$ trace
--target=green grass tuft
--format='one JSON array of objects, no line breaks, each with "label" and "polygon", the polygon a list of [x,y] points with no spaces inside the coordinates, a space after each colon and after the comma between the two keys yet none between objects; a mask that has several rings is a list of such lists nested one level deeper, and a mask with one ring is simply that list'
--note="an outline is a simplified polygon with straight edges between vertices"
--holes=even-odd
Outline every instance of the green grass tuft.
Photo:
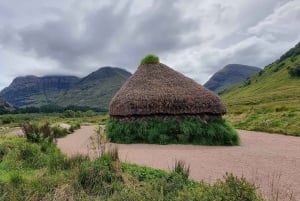
[{"label": "green grass tuft", "polygon": [[145,56],[141,61],[139,66],[141,66],[145,64],[158,64],[159,62],[159,57],[153,54],[148,54],[150,55]]},{"label": "green grass tuft", "polygon": [[193,118],[187,118],[181,121],[177,121],[172,118],[170,118],[164,121],[152,120],[144,121],[126,122],[126,123],[110,119],[106,125],[106,131],[108,136],[112,142],[123,143],[143,143],[166,144],[187,144],[218,145],[239,145],[239,138],[238,134],[228,122],[221,118],[212,118],[205,123]]}]

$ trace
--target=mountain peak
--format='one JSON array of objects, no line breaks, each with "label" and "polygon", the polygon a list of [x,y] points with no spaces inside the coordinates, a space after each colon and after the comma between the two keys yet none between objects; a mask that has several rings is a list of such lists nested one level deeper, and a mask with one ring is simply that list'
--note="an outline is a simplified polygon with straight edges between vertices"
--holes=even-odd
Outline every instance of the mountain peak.
[{"label": "mountain peak", "polygon": [[228,64],[220,70],[213,75],[204,85],[204,86],[213,91],[216,93],[219,93],[230,87],[243,81],[249,77],[261,71],[261,69],[257,67],[247,65],[237,64]]}]

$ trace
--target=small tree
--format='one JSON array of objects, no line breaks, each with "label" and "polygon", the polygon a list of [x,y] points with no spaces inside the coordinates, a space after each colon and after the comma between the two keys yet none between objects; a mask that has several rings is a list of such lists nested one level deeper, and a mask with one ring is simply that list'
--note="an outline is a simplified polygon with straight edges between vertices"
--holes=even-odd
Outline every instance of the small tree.
[{"label": "small tree", "polygon": [[106,152],[106,145],[109,141],[106,136],[104,127],[100,125],[99,125],[95,131],[96,133],[96,135],[90,137],[91,143],[91,147],[87,147],[90,148],[91,148],[96,156],[97,157],[99,158],[100,157]]}]

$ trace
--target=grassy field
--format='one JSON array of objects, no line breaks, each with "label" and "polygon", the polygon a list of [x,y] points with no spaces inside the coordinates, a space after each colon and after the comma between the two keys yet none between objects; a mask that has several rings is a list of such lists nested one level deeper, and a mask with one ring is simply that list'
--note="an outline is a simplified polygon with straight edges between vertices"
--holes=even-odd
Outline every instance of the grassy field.
[{"label": "grassy field", "polygon": [[221,94],[221,97],[228,107],[228,113],[225,118],[232,123],[236,127],[241,129],[263,131],[299,136],[300,132],[300,77],[292,77],[289,73],[290,69],[300,65],[300,55],[295,55],[292,57],[287,57],[279,60],[268,66],[260,73],[245,82],[243,85],[237,86]]},{"label": "grassy field", "polygon": [[52,124],[57,123],[67,123],[69,124],[76,123],[85,124],[83,123],[99,124],[99,123],[103,124],[105,123],[108,116],[109,115],[99,114],[91,111],[83,112],[76,112],[69,110],[68,110],[63,113],[55,113],[45,114],[41,113],[23,114],[10,114],[0,115],[0,126],[5,127],[15,127],[25,122],[39,123],[48,122]]},{"label": "grassy field", "polygon": [[174,165],[174,169],[170,172],[119,162],[117,149],[109,150],[94,160],[90,160],[87,156],[75,156],[68,158],[59,151],[54,143],[45,137],[33,142],[31,138],[21,137],[16,137],[0,135],[0,200],[112,200],[142,200],[170,200],[174,201],[189,200],[202,200],[213,201],[217,200],[232,201],[246,200],[253,201],[263,200],[263,198],[258,194],[254,185],[248,182],[243,178],[239,178],[229,174],[212,185],[202,182],[196,182],[188,179],[189,173],[189,167],[179,160]]}]

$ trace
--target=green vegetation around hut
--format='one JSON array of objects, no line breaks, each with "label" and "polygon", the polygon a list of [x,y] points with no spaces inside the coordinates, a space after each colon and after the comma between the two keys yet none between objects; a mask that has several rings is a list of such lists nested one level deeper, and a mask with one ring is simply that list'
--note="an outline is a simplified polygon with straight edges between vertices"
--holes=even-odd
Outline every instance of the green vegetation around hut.
[{"label": "green vegetation around hut", "polygon": [[207,122],[203,122],[196,118],[189,118],[187,117],[179,121],[173,118],[169,118],[166,120],[158,120],[152,119],[144,121],[140,120],[127,122],[123,122],[119,120],[108,120],[106,127],[106,131],[112,142],[123,143],[145,143],[168,144],[186,144],[217,145],[239,145],[239,137],[237,132],[232,128],[230,124],[220,117],[210,118]]},{"label": "green vegetation around hut", "polygon": [[255,186],[244,179],[236,177],[231,174],[227,174],[223,179],[217,181],[213,184],[209,184],[202,182],[196,182],[188,179],[187,171],[179,163],[175,164],[173,171],[169,172],[164,171],[121,162],[113,155],[108,152],[92,161],[88,157],[79,155],[68,158],[59,151],[54,144],[48,141],[37,143],[30,142],[22,137],[2,137],[0,139],[0,200],[89,200],[105,200],[110,201],[125,200],[155,201],[159,200],[170,201],[202,200],[213,201],[217,200],[232,201],[248,200],[251,201],[262,201],[263,199],[257,191]]},{"label": "green vegetation around hut", "polygon": [[148,54],[150,55],[145,56],[141,61],[139,66],[141,66],[145,64],[158,64],[159,62],[159,57],[153,54]]}]

